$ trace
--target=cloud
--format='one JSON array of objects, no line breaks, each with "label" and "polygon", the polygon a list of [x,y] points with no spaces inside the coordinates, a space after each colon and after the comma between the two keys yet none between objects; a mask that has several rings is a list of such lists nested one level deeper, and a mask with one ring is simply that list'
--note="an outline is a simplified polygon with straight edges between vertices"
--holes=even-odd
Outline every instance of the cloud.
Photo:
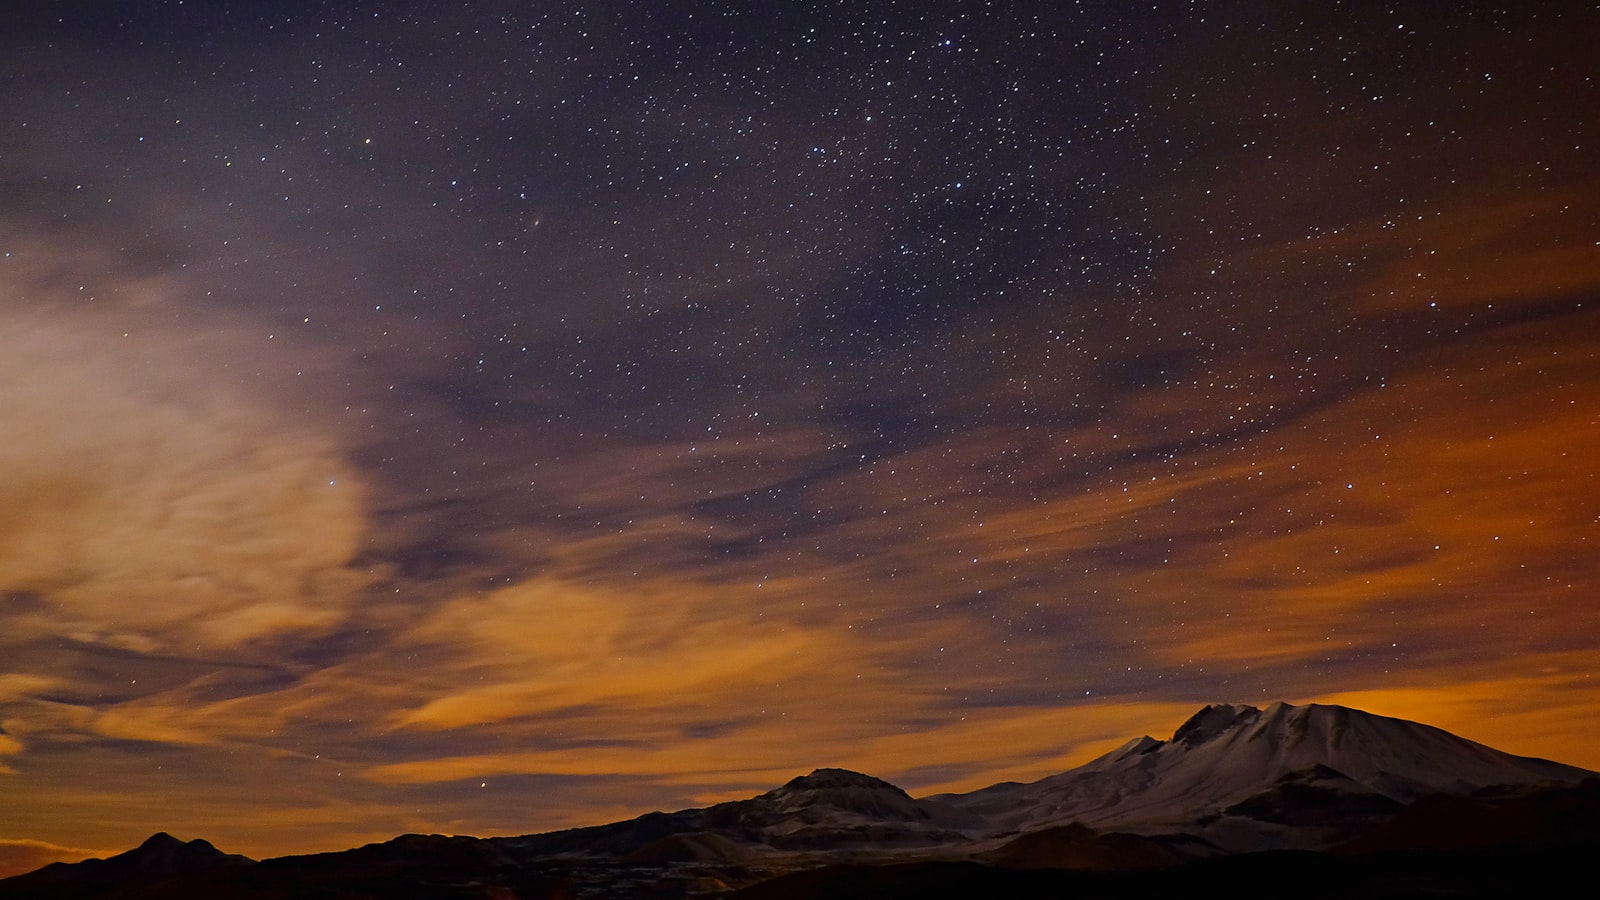
[{"label": "cloud", "polygon": [[321,631],[338,622],[368,577],[351,566],[365,528],[362,486],[329,435],[294,421],[251,390],[251,341],[265,343],[265,335],[246,336],[241,323],[218,319],[192,337],[163,323],[183,316],[158,284],[130,282],[116,302],[68,305],[51,278],[26,276],[12,260],[9,302],[0,305],[0,378],[8,385],[0,400],[0,465],[8,475],[0,490],[0,592],[25,601],[5,610],[9,638],[60,637],[147,652],[169,647],[224,648],[283,633]]},{"label": "cloud", "polygon": [[[0,757],[19,754],[24,751],[24,746],[20,741],[0,730]],[[16,770],[0,760],[0,775],[13,775],[17,774]]]},{"label": "cloud", "polygon": [[1600,252],[1585,225],[1600,214],[1600,185],[1587,181],[1557,185],[1531,196],[1523,192],[1425,216],[1408,216],[1373,224],[1363,232],[1343,237],[1341,243],[1362,240],[1396,249],[1398,258],[1364,285],[1362,307],[1369,312],[1399,309],[1417,310],[1435,304],[1441,307],[1492,307],[1497,304],[1535,304],[1600,288]]},{"label": "cloud", "polygon": [[17,673],[0,674],[0,703],[10,702],[51,689],[60,683],[60,679],[52,676],[45,676]]},{"label": "cloud", "polygon": [[90,858],[105,858],[123,851],[87,849],[62,846],[42,841],[26,839],[0,839],[0,878],[29,872],[54,862],[75,862]]},{"label": "cloud", "polygon": [[143,715],[120,709],[113,709],[94,716],[92,728],[98,734],[106,738],[172,744],[202,744],[211,742],[207,736],[194,729],[171,723],[154,720],[149,715]]},{"label": "cloud", "polygon": [[[743,796],[751,783],[770,787],[818,766],[841,766],[893,779],[908,775],[902,786],[925,793],[973,789],[1003,780],[1034,780],[1085,762],[1141,734],[1167,735],[1195,710],[1195,704],[1180,702],[1125,702],[1046,707],[991,707],[951,716],[922,704],[873,718],[871,697],[842,699],[836,692],[817,690],[810,708],[791,706],[780,716],[753,717],[733,728],[697,737],[685,735],[671,727],[682,719],[655,719],[649,710],[639,714],[656,729],[653,735],[637,732],[631,738],[659,738],[547,750],[516,750],[377,765],[363,773],[369,780],[396,785],[484,779],[512,775],[622,775],[696,787],[699,801],[709,802]],[[904,720],[919,720],[919,727],[909,729]],[[620,724],[624,717],[603,719]]]},{"label": "cloud", "polygon": [[1532,646],[1565,640],[1584,611],[1572,609],[1569,586],[1592,578],[1596,566],[1572,546],[1600,513],[1600,498],[1586,468],[1600,448],[1600,430],[1580,398],[1600,388],[1592,354],[1567,348],[1556,334],[1570,324],[1502,329],[1478,340],[1498,347],[1499,363],[1485,364],[1491,348],[1465,346],[1438,368],[1399,377],[1304,422],[1304,428],[1265,436],[1254,449],[1265,462],[1250,476],[1234,479],[1222,492],[1230,506],[1175,501],[1186,520],[1209,520],[1217,531],[1213,542],[1192,549],[1194,565],[1150,573],[1146,584],[1157,597],[1181,597],[1196,607],[1191,625],[1164,641],[1173,656],[1242,660],[1325,656],[1329,641],[1437,643],[1452,634],[1465,643]]},{"label": "cloud", "polygon": [[1333,703],[1426,723],[1508,752],[1543,757],[1600,771],[1600,753],[1589,738],[1600,724],[1600,699],[1593,686],[1591,650],[1548,653],[1514,660],[1481,660],[1409,679],[1407,684],[1321,694],[1305,702]]},{"label": "cloud", "polygon": [[781,680],[818,668],[856,649],[847,638],[828,645],[815,633],[781,620],[766,621],[747,604],[759,590],[753,585],[731,587],[663,579],[621,585],[538,579],[480,596],[460,597],[440,607],[404,636],[396,650],[429,653],[439,677],[419,680],[418,693],[438,695],[398,715],[396,725],[406,728],[443,729],[533,717],[575,707],[618,706],[633,710],[666,705],[685,713],[693,707],[715,708],[748,685]]},{"label": "cloud", "polygon": [[[409,760],[375,762],[361,770],[369,781],[396,787],[521,776],[618,776],[692,788],[696,802],[734,797],[754,784],[769,786],[820,765],[841,765],[890,777],[908,772],[927,790],[971,788],[1001,777],[1043,777],[1127,740],[1129,729],[1170,729],[1190,711],[1189,702],[1064,703],[957,705],[942,662],[919,662],[932,646],[957,644],[971,635],[961,617],[905,620],[891,630],[857,629],[848,608],[826,602],[828,591],[848,590],[849,574],[841,568],[832,581],[816,576],[751,584],[705,583],[671,577],[583,581],[540,578],[482,595],[460,597],[425,616],[384,654],[395,682],[407,685],[396,697],[421,696],[393,713],[394,741],[410,745]],[[474,744],[486,749],[465,754],[454,749]],[[823,608],[812,614],[801,597]]]}]

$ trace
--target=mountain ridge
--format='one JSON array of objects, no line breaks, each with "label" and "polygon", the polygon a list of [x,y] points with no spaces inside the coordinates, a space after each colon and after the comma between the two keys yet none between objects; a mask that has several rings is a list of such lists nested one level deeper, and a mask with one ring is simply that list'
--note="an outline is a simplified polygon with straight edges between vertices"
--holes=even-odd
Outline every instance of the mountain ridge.
[{"label": "mountain ridge", "polygon": [[[0,897],[110,897],[121,883],[138,884],[142,897],[214,896],[293,897],[339,884],[392,893],[420,880],[462,889],[416,896],[484,896],[470,885],[497,885],[524,897],[625,897],[647,892],[689,897],[749,885],[800,870],[842,865],[978,863],[990,867],[1113,872],[1154,869],[1264,850],[1324,850],[1423,846],[1414,835],[1443,810],[1466,809],[1490,836],[1529,835],[1546,843],[1573,829],[1600,836],[1600,811],[1600,774],[1537,758],[1513,756],[1433,727],[1342,707],[1275,703],[1263,709],[1243,704],[1209,704],[1190,716],[1167,740],[1138,737],[1086,764],[1030,783],[1005,782],[970,792],[916,798],[888,781],[846,769],[819,768],[751,798],[556,832],[489,838],[408,835],[346,851],[252,862],[199,840],[184,842],[160,832],[135,849],[106,860],[54,865],[0,882]],[[1537,820],[1558,816],[1561,829]]]}]

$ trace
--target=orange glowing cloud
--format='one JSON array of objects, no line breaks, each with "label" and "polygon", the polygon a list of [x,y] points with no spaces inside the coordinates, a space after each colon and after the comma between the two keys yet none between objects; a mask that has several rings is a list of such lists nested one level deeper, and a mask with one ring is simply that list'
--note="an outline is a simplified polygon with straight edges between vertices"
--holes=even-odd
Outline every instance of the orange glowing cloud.
[{"label": "orange glowing cloud", "polygon": [[1600,213],[1600,184],[1586,182],[1559,187],[1531,196],[1522,193],[1505,200],[1374,224],[1371,238],[1380,245],[1388,244],[1400,251],[1400,259],[1364,285],[1364,308],[1370,312],[1427,306],[1456,307],[1535,302],[1600,288],[1600,247],[1593,242],[1591,224]]},{"label": "orange glowing cloud", "polygon": [[[929,789],[976,784],[996,772],[1039,777],[1124,739],[1127,728],[1164,727],[1189,704],[1091,704],[1067,707],[992,706],[956,714],[946,707],[943,672],[911,662],[926,645],[961,638],[963,624],[942,620],[906,626],[909,633],[866,638],[845,625],[754,617],[733,595],[757,588],[656,580],[622,586],[539,580],[453,601],[410,631],[393,656],[427,658],[426,673],[393,673],[429,699],[398,712],[394,721],[403,730],[471,732],[492,725],[497,743],[514,749],[382,763],[363,768],[363,777],[382,784],[407,785],[525,775],[618,775],[700,787],[698,797],[708,801],[755,784],[769,784],[818,765],[834,764],[891,775],[911,769],[941,771]],[[817,581],[807,584],[774,582],[761,589],[817,593]],[[801,609],[789,597],[770,608]]]},{"label": "orange glowing cloud", "polygon": [[[0,313],[0,376],[9,387],[0,397],[0,464],[8,474],[0,490],[0,592],[48,599],[48,613],[25,607],[7,618],[13,636],[48,635],[145,651],[174,646],[231,647],[267,634],[324,629],[337,621],[368,577],[350,568],[365,528],[362,488],[332,439],[297,425],[243,388],[214,344],[246,341],[235,323],[218,322],[204,343],[162,328],[145,310],[114,306],[89,312],[37,301],[50,315]],[[159,288],[143,285],[140,304],[159,303]]]},{"label": "orange glowing cloud", "polygon": [[94,857],[104,858],[123,852],[126,848],[114,850],[101,850],[62,846],[42,841],[25,839],[0,839],[0,879],[35,870],[54,862],[75,862]]},{"label": "orange glowing cloud", "polygon": [[[510,775],[617,775],[647,778],[663,783],[699,786],[698,803],[743,796],[749,785],[773,785],[819,765],[836,765],[893,778],[911,775],[907,786],[923,793],[973,789],[1005,779],[1032,780],[1078,765],[1141,734],[1166,735],[1195,708],[1189,703],[1111,703],[1064,707],[983,707],[959,716],[940,714],[930,708],[916,709],[917,696],[899,696],[911,704],[871,723],[873,703],[890,698],[867,689],[861,697],[842,698],[836,691],[815,690],[812,703],[787,708],[784,715],[757,718],[727,731],[694,738],[674,732],[672,719],[643,708],[633,714],[656,728],[638,728],[628,736],[652,740],[544,751],[511,751],[379,765],[364,771],[366,779],[396,785],[493,778]],[[600,721],[626,727],[626,716],[602,716]],[[922,720],[914,730],[894,723],[902,717]],[[937,772],[931,779],[916,772]]]},{"label": "orange glowing cloud", "polygon": [[1420,679],[1406,687],[1383,687],[1326,694],[1310,698],[1306,702],[1334,703],[1427,723],[1511,753],[1539,756],[1600,771],[1600,750],[1590,738],[1600,726],[1600,691],[1594,683],[1591,651],[1550,652],[1514,662],[1488,661],[1433,673],[1432,679]]}]

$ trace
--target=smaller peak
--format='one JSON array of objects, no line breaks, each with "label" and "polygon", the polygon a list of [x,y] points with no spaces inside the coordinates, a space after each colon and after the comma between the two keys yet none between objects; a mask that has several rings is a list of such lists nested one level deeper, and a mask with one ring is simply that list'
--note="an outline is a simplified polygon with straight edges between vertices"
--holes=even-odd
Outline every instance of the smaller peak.
[{"label": "smaller peak", "polygon": [[850,770],[839,768],[819,768],[812,771],[809,775],[799,776],[786,783],[783,788],[794,790],[823,790],[845,788],[859,788],[886,789],[901,792],[899,788],[890,783],[874,777]]},{"label": "smaller peak", "polygon": [[164,831],[159,831],[148,838],[138,846],[138,850],[153,850],[178,847],[184,846],[186,842],[180,840]]},{"label": "smaller peak", "polygon": [[1131,741],[1119,748],[1119,752],[1125,755],[1146,754],[1154,751],[1165,745],[1165,742],[1156,739],[1148,735],[1144,735]]},{"label": "smaller peak", "polygon": [[1112,759],[1123,759],[1153,752],[1166,745],[1166,742],[1158,740],[1150,736],[1146,735],[1131,740],[1107,754],[1105,758]]},{"label": "smaller peak", "polygon": [[197,870],[219,864],[247,861],[246,857],[224,853],[204,839],[183,841],[165,832],[157,832],[135,849],[113,857],[107,862],[120,867],[129,867],[135,871],[172,873]]},{"label": "smaller peak", "polygon": [[1172,742],[1188,747],[1193,747],[1206,742],[1235,727],[1253,721],[1262,714],[1258,708],[1248,705],[1212,704],[1204,707],[1175,731]]}]

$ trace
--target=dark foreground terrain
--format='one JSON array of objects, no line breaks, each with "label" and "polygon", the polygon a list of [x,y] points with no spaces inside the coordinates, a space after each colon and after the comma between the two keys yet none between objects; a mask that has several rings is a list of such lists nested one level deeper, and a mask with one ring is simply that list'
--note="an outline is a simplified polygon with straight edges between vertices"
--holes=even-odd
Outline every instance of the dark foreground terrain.
[{"label": "dark foreground terrain", "polygon": [[1425,897],[1493,898],[1577,896],[1592,884],[1593,860],[1600,859],[1600,840],[1591,835],[1581,840],[1487,848],[1352,855],[1305,851],[1276,851],[1195,861],[1157,870],[1108,872],[996,867],[970,861],[832,865],[780,875],[735,890],[722,877],[757,874],[694,866],[605,866],[474,864],[464,857],[443,860],[426,853],[405,861],[297,858],[228,865],[191,873],[138,873],[110,879],[54,878],[38,873],[0,882],[0,897],[120,900],[198,900],[202,898],[329,898],[335,900],[366,898],[481,898],[539,900],[562,898],[651,898],[726,897],[732,900],[799,900],[803,898],[1036,898],[1231,897],[1360,898],[1364,900]]},{"label": "dark foreground terrain", "polygon": [[1600,840],[1556,845],[1438,852],[1417,852],[1358,857],[1306,851],[1277,851],[1198,861],[1159,871],[1095,872],[1037,869],[997,869],[961,862],[823,868],[784,876],[730,894],[739,900],[766,900],[898,898],[1075,898],[1079,900],[1126,900],[1141,897],[1311,898],[1377,900],[1388,898],[1501,898],[1580,896],[1591,883]]}]

